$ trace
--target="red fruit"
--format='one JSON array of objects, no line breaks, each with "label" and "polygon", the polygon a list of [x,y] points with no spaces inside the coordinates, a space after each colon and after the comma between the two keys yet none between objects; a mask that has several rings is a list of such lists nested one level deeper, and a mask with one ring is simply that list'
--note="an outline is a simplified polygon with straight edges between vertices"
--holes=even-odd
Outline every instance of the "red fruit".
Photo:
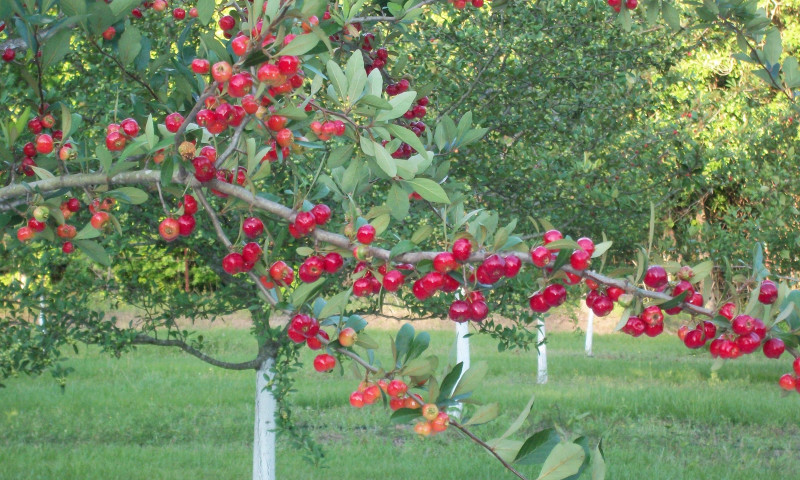
[{"label": "red fruit", "polygon": [[314,206],[311,210],[311,212],[315,219],[316,224],[321,226],[328,222],[331,216],[331,209],[327,205],[323,204],[319,204]]},{"label": "red fruit", "polygon": [[47,226],[45,222],[41,221],[38,220],[34,218],[30,218],[28,221],[28,227],[29,227],[35,232],[41,232],[45,230]]},{"label": "red fruit", "polygon": [[739,335],[746,335],[752,332],[754,327],[753,323],[754,319],[748,315],[739,315],[732,320],[731,324],[733,332]]},{"label": "red fruit", "polygon": [[271,265],[270,270],[270,276],[278,283],[283,285],[287,285],[291,284],[294,278],[294,272],[285,262],[281,261],[276,261]]},{"label": "red fruit", "polygon": [[191,68],[194,73],[199,74],[205,74],[209,73],[210,69],[210,64],[209,60],[205,59],[195,58],[191,63]]},{"label": "red fruit", "polygon": [[314,215],[310,212],[299,212],[297,215],[294,223],[297,230],[301,235],[307,234],[314,230],[316,226],[316,221]]},{"label": "red fruit", "polygon": [[696,349],[701,347],[705,344],[706,340],[702,330],[695,329],[690,331],[685,335],[684,342],[687,347],[691,349]]},{"label": "red fruit", "polygon": [[326,272],[332,274],[338,272],[342,266],[344,261],[342,256],[338,253],[334,252],[331,252],[323,257],[323,267]]},{"label": "red fruit", "polygon": [[663,314],[660,307],[657,305],[652,305],[644,309],[641,316],[642,319],[648,326],[652,327],[658,325],[663,325]]},{"label": "red fruit", "polygon": [[372,243],[375,237],[376,231],[372,225],[366,224],[358,228],[356,236],[358,241],[363,244],[367,245]]},{"label": "red fruit", "polygon": [[545,302],[551,307],[555,307],[559,306],[565,302],[567,294],[565,287],[561,284],[556,284],[549,285],[544,289],[543,294]]},{"label": "red fruit", "polygon": [[732,320],[734,315],[735,309],[736,307],[734,303],[729,302],[720,307],[719,314],[729,320]]},{"label": "red fruit", "polygon": [[27,126],[30,132],[34,134],[38,134],[42,132],[43,126],[41,122],[38,118],[35,118],[28,121]]},{"label": "red fruit", "polygon": [[645,333],[646,325],[639,317],[635,316],[631,316],[628,320],[625,327],[626,333],[627,333],[634,337],[638,337]]},{"label": "red fruit", "polygon": [[377,385],[372,385],[364,389],[362,393],[364,404],[373,404],[380,396],[380,387]]},{"label": "red fruit", "polygon": [[582,250],[574,250],[570,258],[570,263],[573,269],[581,271],[587,269],[589,265],[589,261],[591,256],[587,251],[580,249]]},{"label": "red fruit", "polygon": [[448,315],[450,319],[456,322],[461,323],[468,321],[471,317],[471,306],[468,302],[461,300],[456,300],[452,302],[449,308]]},{"label": "red fruit", "polygon": [[286,75],[291,75],[297,72],[299,64],[299,59],[294,56],[281,56],[278,61],[277,64],[280,73]]},{"label": "red fruit", "polygon": [[766,336],[766,328],[763,322],[759,318],[754,318],[753,323],[753,331],[762,341]]},{"label": "red fruit", "polygon": [[203,182],[208,182],[215,178],[216,174],[216,169],[213,163],[209,158],[203,156],[199,156],[194,158],[192,162],[195,169],[195,176],[198,181]]},{"label": "red fruit", "polygon": [[336,364],[336,358],[328,354],[321,354],[316,356],[313,363],[314,367],[317,372],[326,372],[330,371],[334,369]]},{"label": "red fruit", "polygon": [[105,140],[106,146],[110,151],[122,151],[126,144],[126,138],[119,132],[112,132],[107,135]]},{"label": "red fruit", "polygon": [[550,305],[545,301],[543,294],[537,293],[532,296],[529,300],[529,304],[532,311],[539,313],[545,313],[550,309]]},{"label": "red fruit", "polygon": [[761,284],[758,299],[762,304],[773,304],[776,300],[778,295],[778,291],[777,287],[774,282],[768,280],[764,280]]},{"label": "red fruit", "polygon": [[792,365],[793,365],[793,369],[796,375],[799,376],[800,376],[800,357],[799,357],[795,359]]},{"label": "red fruit", "polygon": [[165,119],[165,126],[169,133],[176,133],[179,129],[183,123],[184,119],[182,115],[178,113],[173,113],[168,115]]},{"label": "red fruit", "polygon": [[6,48],[3,52],[2,54],[2,58],[5,62],[9,62],[13,61],[16,55],[16,53],[14,49],[10,48]]},{"label": "red fruit", "polygon": [[77,233],[76,229],[73,225],[64,224],[57,227],[56,232],[58,237],[66,239],[71,239],[75,237]]},{"label": "red fruit", "polygon": [[383,286],[387,291],[392,292],[396,291],[403,285],[405,276],[398,270],[391,270],[384,275],[383,282]]},{"label": "red fruit", "polygon": [[508,278],[512,278],[516,276],[520,270],[522,263],[520,258],[514,255],[510,255],[504,258],[505,263],[504,266],[504,275]]},{"label": "red fruit", "polygon": [[751,333],[739,336],[736,340],[736,344],[741,352],[745,354],[749,354],[757,350],[761,343],[761,339],[756,334],[751,332]]},{"label": "red fruit", "polygon": [[[602,296],[604,296],[597,291],[598,290],[591,290],[587,295],[585,302],[587,306],[587,307],[592,308],[592,307],[596,300]],[[613,303],[612,306],[613,308]]]},{"label": "red fruit", "polygon": [[664,327],[663,323],[656,325],[645,325],[645,329],[644,333],[648,336],[653,337],[660,335],[663,331]]},{"label": "red fruit", "polygon": [[179,234],[182,236],[187,236],[191,235],[196,225],[196,221],[193,215],[188,214],[184,214],[178,218]]},{"label": "red fruit", "polygon": [[24,243],[30,241],[35,235],[35,231],[31,228],[27,226],[22,226],[17,231],[17,237],[20,242]]},{"label": "red fruit", "polygon": [[74,247],[73,243],[69,241],[65,241],[62,245],[62,252],[66,254],[70,254],[74,251]]},{"label": "red fruit", "polygon": [[588,253],[590,257],[595,253],[595,247],[594,242],[590,239],[586,237],[580,237],[577,241],[581,248]]},{"label": "red fruit", "polygon": [[668,281],[667,272],[661,265],[651,265],[645,273],[644,282],[646,286],[652,289],[657,290],[666,285]]},{"label": "red fruit", "polygon": [[23,150],[24,155],[30,157],[34,157],[37,153],[35,145],[31,142],[29,142],[24,145]]},{"label": "red fruit", "polygon": [[128,119],[123,120],[120,125],[123,132],[127,135],[131,137],[136,137],[140,130],[138,123],[135,119],[131,118],[126,118]]},{"label": "red fruit", "polygon": [[280,72],[277,66],[273,64],[266,63],[261,65],[257,72],[257,76],[258,80],[274,86],[283,83],[285,77]]},{"label": "red fruit", "polygon": [[349,396],[349,401],[352,406],[356,408],[362,408],[365,402],[364,403],[364,398],[362,393],[360,392],[354,392]]},{"label": "red fruit", "polygon": [[431,296],[436,292],[427,290],[424,286],[421,279],[415,281],[412,287],[412,292],[418,300],[425,300]]},{"label": "red fruit", "polygon": [[[317,336],[313,336],[306,339],[307,346],[313,350],[317,350],[321,349],[323,344]],[[326,341],[329,340],[329,336],[325,331],[320,329],[317,335],[323,337]]]},{"label": "red fruit", "polygon": [[476,272],[477,281],[483,284],[493,284],[500,280],[505,274],[505,260],[498,255],[494,254],[485,259]]},{"label": "red fruit", "polygon": [[211,69],[212,76],[215,81],[221,84],[227,82],[232,76],[232,67],[227,61],[221,61],[214,64]]},{"label": "red fruit", "polygon": [[231,47],[234,53],[238,56],[242,56],[246,53],[249,42],[249,38],[244,35],[239,35],[233,39],[231,43]]},{"label": "red fruit", "polygon": [[612,287],[608,287],[606,293],[609,299],[614,302],[618,301],[620,296],[624,294],[625,292],[622,288],[611,286]]},{"label": "red fruit", "polygon": [[531,250],[531,256],[533,264],[538,267],[543,268],[550,262],[551,253],[545,246],[539,246]]},{"label": "red fruit", "polygon": [[599,295],[595,300],[590,308],[596,316],[601,317],[608,315],[614,308],[614,304],[612,300],[608,297],[604,295]]},{"label": "red fruit", "polygon": [[689,299],[691,296],[695,291],[693,286],[688,281],[682,280],[674,287],[672,293],[672,297],[676,297],[683,293],[684,291],[688,291],[690,293],[684,298]]},{"label": "red fruit", "polygon": [[116,34],[116,30],[113,26],[109,26],[102,34],[102,36],[105,40],[109,41],[113,39],[114,38]]},{"label": "red fruit", "polygon": [[391,397],[399,397],[403,395],[407,392],[408,388],[405,382],[397,379],[390,381],[386,389],[386,393]]},{"label": "red fruit", "polygon": [[43,154],[48,154],[52,152],[54,148],[53,142],[53,138],[48,134],[42,134],[37,137],[36,142],[36,149],[38,153]]},{"label": "red fruit", "polygon": [[184,210],[184,214],[189,215],[193,215],[197,212],[198,206],[196,199],[190,194],[186,194],[184,197],[183,206]]},{"label": "red fruit", "polygon": [[480,322],[486,318],[489,312],[487,304],[483,301],[475,301],[470,304],[470,319],[474,322]]},{"label": "red fruit", "polygon": [[626,1],[625,5],[628,10],[633,10],[637,8],[638,4],[638,0],[626,0]]},{"label": "red fruit", "polygon": [[170,217],[164,219],[158,227],[158,232],[164,240],[170,242],[176,239],[180,233],[180,225],[176,219]]},{"label": "red fruit", "polygon": [[791,374],[785,374],[780,377],[779,384],[781,388],[788,391],[792,391],[796,389],[797,381]]},{"label": "red fruit", "polygon": [[[233,97],[240,98],[249,93],[252,87],[252,77],[247,73],[238,73],[238,74],[231,76],[228,81],[228,93]],[[212,76],[215,74],[212,71]]]},{"label": "red fruit", "polygon": [[443,286],[444,282],[444,275],[438,272],[431,272],[424,275],[420,280],[423,288],[432,294],[439,290]]},{"label": "red fruit", "polygon": [[72,197],[74,198],[71,198],[66,202],[67,208],[69,211],[74,213],[79,211],[80,209],[80,201],[76,198]]},{"label": "red fruit", "polygon": [[785,349],[785,344],[781,339],[777,338],[769,338],[763,345],[763,351],[765,356],[769,358],[777,359],[784,353]]},{"label": "red fruit", "polygon": [[468,260],[472,252],[472,245],[469,239],[465,238],[460,238],[453,243],[452,252],[454,257],[456,261],[463,262]]},{"label": "red fruit", "polygon": [[258,243],[254,242],[250,242],[245,245],[242,250],[242,256],[245,262],[249,264],[253,264],[261,258],[263,251],[261,247]]},{"label": "red fruit", "polygon": [[304,314],[297,314],[291,320],[288,331],[295,333],[302,338],[302,339],[296,343],[301,343],[305,339],[315,337],[320,331],[320,326],[316,319]]},{"label": "red fruit", "polygon": [[435,270],[441,273],[446,273],[453,270],[457,269],[459,266],[454,256],[451,252],[442,252],[437,254],[433,261],[433,265]]},{"label": "red fruit", "polygon": [[555,241],[563,239],[563,236],[560,231],[556,230],[548,230],[543,236],[543,243],[546,245]]},{"label": "red fruit", "polygon": [[242,228],[243,232],[247,237],[251,238],[255,238],[259,236],[263,233],[264,229],[263,222],[259,218],[255,217],[248,217],[243,221]]},{"label": "red fruit", "polygon": [[287,117],[280,115],[273,115],[268,118],[267,125],[270,130],[277,132],[285,128],[288,121]]},{"label": "red fruit", "polygon": [[678,336],[681,341],[684,341],[686,335],[689,331],[689,330],[687,325],[681,325],[678,330],[677,333]]},{"label": "red fruit", "polygon": [[110,220],[110,215],[106,212],[101,211],[93,214],[90,220],[92,227],[98,230],[102,230]]},{"label": "red fruit", "polygon": [[235,26],[236,22],[234,18],[230,15],[222,16],[218,22],[219,26],[223,31],[227,31],[232,30]]},{"label": "red fruit", "polygon": [[702,328],[706,339],[708,339],[713,338],[716,334],[717,329],[715,324],[709,321],[704,321],[702,325]]},{"label": "red fruit", "polygon": [[363,277],[356,280],[353,285],[353,294],[358,297],[363,297],[371,295],[373,292],[372,286],[370,278]]},{"label": "red fruit", "polygon": [[709,350],[712,358],[716,358],[721,356],[721,347],[725,340],[721,337],[720,337],[713,340],[710,345]]},{"label": "red fruit", "polygon": [[321,276],[324,271],[324,261],[319,257],[313,256],[307,258],[300,267],[298,271],[298,276],[300,280],[306,283],[313,283]]},{"label": "red fruit", "polygon": [[245,263],[244,259],[241,254],[233,252],[227,255],[223,258],[222,265],[224,271],[232,275],[245,271],[244,267]]},{"label": "red fruit", "polygon": [[351,327],[347,327],[340,331],[338,339],[340,344],[344,347],[351,347],[356,343],[357,339],[357,332]]}]

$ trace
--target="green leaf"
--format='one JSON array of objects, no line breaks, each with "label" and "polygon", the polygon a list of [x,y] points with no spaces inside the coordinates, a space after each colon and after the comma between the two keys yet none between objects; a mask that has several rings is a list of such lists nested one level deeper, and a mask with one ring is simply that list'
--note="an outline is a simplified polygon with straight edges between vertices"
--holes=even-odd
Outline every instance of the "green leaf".
[{"label": "green leaf", "polygon": [[[65,29],[58,32],[46,41],[42,49],[42,55],[41,59],[42,63],[42,68],[45,69],[51,66],[59,63],[70,50],[70,42],[72,31],[69,29]],[[62,133],[67,131],[62,129]]]},{"label": "green leaf", "polygon": [[339,65],[332,60],[329,60],[326,65],[326,71],[329,79],[339,97],[344,98],[348,89],[348,84],[346,76]]},{"label": "green leaf", "polygon": [[797,58],[793,57],[788,57],[784,60],[783,67],[784,81],[787,87],[793,89],[800,87],[800,70],[798,67],[798,62]]},{"label": "green leaf", "polygon": [[367,83],[367,75],[364,68],[363,56],[360,50],[355,50],[347,62],[345,70],[346,77],[348,81],[348,86],[347,99],[349,104],[355,104],[362,94]]},{"label": "green leaf", "polygon": [[676,307],[682,304],[688,296],[691,293],[687,290],[669,300],[662,303],[658,304],[662,310],[665,310]]},{"label": "green leaf", "polygon": [[90,32],[96,35],[100,35],[110,26],[114,23],[114,15],[110,7],[104,2],[96,2],[89,5],[88,12],[89,14],[88,25]]},{"label": "green leaf", "polygon": [[389,110],[393,107],[389,102],[375,95],[369,94],[361,98],[358,102],[359,105],[366,105],[377,108],[383,110]]},{"label": "green leaf", "polygon": [[581,249],[580,245],[575,241],[569,238],[565,238],[546,244],[547,248],[551,250],[559,250],[563,249],[576,250]]},{"label": "green leaf", "polygon": [[390,213],[395,220],[403,221],[408,215],[410,207],[410,201],[407,194],[397,183],[393,183],[387,195],[386,205],[390,207]]},{"label": "green leaf", "polygon": [[406,362],[402,369],[400,370],[400,374],[415,377],[429,377],[434,371],[435,367],[434,360],[437,357],[428,357],[424,358],[417,358]]},{"label": "green leaf", "polygon": [[409,110],[411,106],[416,99],[416,91],[407,91],[391,98],[389,102],[392,106],[391,110],[386,110],[382,111],[375,117],[375,121],[382,121],[391,120],[399,117]]},{"label": "green leaf", "polygon": [[381,170],[390,177],[395,177],[397,174],[397,165],[395,160],[381,144],[374,141],[371,141],[376,162]]},{"label": "green leaf", "polygon": [[86,14],[87,8],[86,0],[61,0],[60,5],[63,11],[67,16],[74,17],[78,17]]},{"label": "green leaf", "polygon": [[316,35],[308,34],[302,34],[297,36],[276,55],[280,56],[291,55],[298,56],[306,53],[319,43],[320,38]]},{"label": "green leaf", "polygon": [[139,188],[131,187],[122,187],[111,191],[107,194],[117,199],[122,202],[137,205],[145,203],[148,199],[148,194]]},{"label": "green leaf", "polygon": [[782,43],[780,31],[776,28],[772,27],[767,31],[764,49],[765,61],[770,65],[778,64],[782,51]]},{"label": "green leaf", "polygon": [[592,451],[590,464],[591,466],[591,480],[604,480],[606,473],[606,467],[603,454],[601,448],[601,442]]},{"label": "green leaf", "polygon": [[119,58],[123,65],[131,65],[141,50],[141,35],[137,29],[132,26],[128,26],[123,33],[119,41]]},{"label": "green leaf", "polygon": [[343,314],[348,303],[350,296],[352,293],[352,288],[348,288],[330,298],[325,306],[318,315],[319,319],[324,319],[336,314]]},{"label": "green leaf", "polygon": [[492,403],[479,407],[473,416],[468,419],[464,424],[465,426],[482,424],[487,423],[495,419],[499,414],[499,407],[497,403]]},{"label": "green leaf", "polygon": [[401,360],[405,358],[414,339],[415,332],[414,328],[411,324],[407,323],[402,326],[398,332],[394,343],[397,356],[397,366],[399,369]]},{"label": "green leaf", "polygon": [[681,29],[680,16],[678,11],[672,4],[665,1],[662,6],[662,14],[666,23],[672,30],[677,32]]},{"label": "green leaf", "polygon": [[461,375],[463,367],[463,362],[458,362],[453,368],[444,378],[441,384],[439,393],[434,403],[439,403],[451,398],[454,389]]},{"label": "green leaf", "polygon": [[412,147],[417,153],[426,154],[426,150],[419,137],[410,130],[400,125],[392,124],[388,124],[386,127],[392,135],[400,139],[404,142]]},{"label": "green leaf", "polygon": [[412,360],[419,357],[430,345],[430,334],[426,332],[419,332],[413,340],[408,350],[408,352],[405,356],[405,361]]},{"label": "green leaf", "polygon": [[543,464],[556,445],[561,441],[554,427],[539,431],[527,438],[517,454],[513,462],[523,465],[534,465]]},{"label": "green leaf", "polygon": [[198,0],[196,4],[197,11],[199,20],[203,25],[207,25],[210,21],[213,15],[215,8],[216,4],[216,0]]},{"label": "green leaf", "polygon": [[73,239],[73,241],[83,240],[95,238],[99,237],[101,235],[100,232],[89,224],[88,224],[80,231],[79,231]]},{"label": "green leaf", "polygon": [[537,480],[561,480],[577,473],[585,460],[586,454],[583,448],[579,445],[572,443],[558,443],[547,458],[540,474]]},{"label": "green leaf", "polygon": [[52,173],[45,169],[40,167],[32,166],[31,169],[32,169],[38,178],[43,179],[47,179],[54,178],[54,175]]},{"label": "green leaf", "polygon": [[429,237],[434,231],[434,227],[426,224],[419,227],[412,235],[410,239],[413,243],[418,245]]},{"label": "green leaf", "polygon": [[290,303],[296,308],[300,308],[303,304],[307,303],[310,298],[315,295],[325,282],[325,278],[319,278],[316,282],[310,283],[305,283],[297,287],[292,293],[290,299]]},{"label": "green leaf", "polygon": [[450,201],[445,191],[439,184],[432,180],[427,178],[417,178],[406,181],[416,192],[426,200],[435,203],[440,203],[449,204]]},{"label": "green leaf", "polygon": [[359,332],[357,338],[356,345],[369,350],[373,350],[379,348],[379,344],[371,337],[367,334],[363,332]]},{"label": "green leaf", "polygon": [[513,423],[507,429],[500,438],[506,438],[512,435],[518,431],[522,426],[528,417],[534,404],[535,397],[533,394],[530,399]]},{"label": "green leaf", "polygon": [[471,364],[470,368],[464,373],[453,393],[454,396],[458,396],[473,391],[481,385],[488,371],[488,363],[484,361],[480,361]]},{"label": "green leaf", "polygon": [[611,241],[606,241],[595,245],[595,250],[592,256],[592,258],[597,258],[601,256],[612,246],[613,242]]},{"label": "green leaf", "polygon": [[78,240],[73,243],[92,260],[105,266],[111,266],[111,259],[103,247],[97,242],[90,240]]},{"label": "green leaf", "polygon": [[134,8],[141,5],[142,2],[139,0],[115,0],[109,4],[110,9],[115,17],[114,21],[126,15]]},{"label": "green leaf", "polygon": [[390,214],[384,214],[380,215],[369,223],[375,228],[376,234],[378,236],[385,232],[388,227],[390,223]]},{"label": "green leaf", "polygon": [[397,256],[407,252],[412,251],[418,246],[409,240],[401,240],[391,249],[390,254],[390,258],[393,258]]},{"label": "green leaf", "polygon": [[694,276],[692,279],[692,283],[696,283],[700,282],[706,278],[712,271],[714,267],[713,261],[707,260],[693,267]]},{"label": "green leaf", "polygon": [[523,445],[523,442],[517,440],[501,439],[492,439],[487,442],[491,449],[505,461],[511,463],[515,457],[517,453]]},{"label": "green leaf", "polygon": [[406,424],[416,419],[421,417],[421,409],[417,409],[401,408],[392,413],[390,419],[393,424]]}]

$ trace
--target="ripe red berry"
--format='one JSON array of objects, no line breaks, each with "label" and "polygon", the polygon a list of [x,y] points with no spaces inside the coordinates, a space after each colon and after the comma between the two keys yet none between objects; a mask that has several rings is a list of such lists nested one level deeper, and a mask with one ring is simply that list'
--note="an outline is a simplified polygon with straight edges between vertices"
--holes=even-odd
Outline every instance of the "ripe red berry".
[{"label": "ripe red berry", "polygon": [[54,148],[53,139],[49,134],[42,134],[37,137],[36,142],[36,149],[38,153],[43,154],[48,154],[52,152]]},{"label": "ripe red berry", "polygon": [[483,301],[475,301],[470,304],[470,319],[474,322],[480,322],[487,317],[489,312],[487,304]]},{"label": "ripe red berry", "polygon": [[326,273],[332,274],[338,272],[342,266],[344,262],[343,257],[338,253],[334,252],[330,252],[323,257],[324,269]]},{"label": "ripe red berry", "polygon": [[594,242],[590,239],[586,237],[580,237],[577,241],[581,248],[587,252],[591,258],[595,251],[595,247]]},{"label": "ripe red berry", "polygon": [[800,376],[800,357],[799,357],[795,359],[793,363],[793,367],[794,371],[797,376]]},{"label": "ripe red berry", "polygon": [[644,309],[642,313],[641,318],[647,325],[652,327],[658,325],[663,325],[663,314],[660,307],[657,305],[651,305]]},{"label": "ripe red berry", "polygon": [[550,305],[545,301],[543,294],[538,293],[529,298],[529,305],[532,311],[539,313],[545,313],[550,309]]},{"label": "ripe red berry", "polygon": [[457,269],[459,265],[455,259],[454,255],[450,252],[442,252],[437,254],[433,261],[433,265],[435,270],[441,273],[446,273],[453,270]]},{"label": "ripe red berry", "polygon": [[191,62],[191,68],[194,73],[204,75],[209,73],[211,66],[209,60],[205,59],[197,58]]},{"label": "ripe red berry", "polygon": [[780,387],[787,391],[792,391],[796,389],[797,380],[790,374],[785,374],[780,377],[779,382]]},{"label": "ripe red berry", "polygon": [[250,264],[251,265],[257,262],[261,258],[263,251],[261,247],[258,243],[254,242],[248,242],[242,249],[242,256],[246,264]]},{"label": "ripe red berry", "polygon": [[208,182],[215,178],[216,174],[216,169],[213,163],[209,158],[203,156],[199,156],[194,158],[192,162],[195,169],[195,176],[198,181],[203,182]]},{"label": "ripe red berry", "polygon": [[539,246],[530,251],[533,264],[540,268],[544,268],[550,261],[551,256],[551,252],[547,248],[543,246]]},{"label": "ripe red berry", "polygon": [[563,239],[563,236],[560,231],[556,230],[548,230],[543,236],[543,243],[546,245],[555,241]]},{"label": "ripe red berry", "polygon": [[730,320],[732,320],[735,312],[736,307],[734,303],[728,302],[721,307],[718,314]]},{"label": "ripe red berry", "polygon": [[305,235],[309,233],[314,230],[317,224],[314,215],[310,212],[299,212],[296,217],[294,224],[297,231],[300,235]]},{"label": "ripe red berry", "polygon": [[312,283],[319,279],[324,271],[324,262],[320,257],[312,256],[305,260],[298,270],[298,276],[300,280],[306,283]]},{"label": "ripe red berry", "polygon": [[131,118],[127,118],[121,122],[120,126],[123,132],[127,135],[131,137],[136,137],[140,130],[139,124],[135,119]]},{"label": "ripe red berry", "polygon": [[349,398],[350,405],[356,408],[362,408],[364,404],[364,400],[363,395],[361,392],[353,392]]},{"label": "ripe red berry", "polygon": [[452,251],[454,257],[456,261],[464,262],[468,260],[472,252],[472,245],[469,239],[465,238],[461,238],[456,240],[453,244]]},{"label": "ripe red berry", "polygon": [[746,335],[752,332],[754,327],[753,322],[753,317],[746,315],[739,315],[732,320],[731,325],[733,332],[739,335]]},{"label": "ripe red berry", "polygon": [[294,56],[281,56],[277,63],[278,68],[281,74],[286,75],[291,75],[297,72],[299,64],[299,59]]},{"label": "ripe red berry", "polygon": [[180,232],[180,226],[178,220],[172,217],[168,217],[161,222],[159,226],[159,232],[163,239],[168,242],[172,242],[179,236]]},{"label": "ripe red berry", "polygon": [[245,271],[244,267],[245,263],[244,259],[241,254],[233,252],[227,255],[223,258],[222,265],[224,271],[229,274],[234,275]]},{"label": "ripe red berry", "polygon": [[571,266],[576,270],[582,271],[588,268],[590,258],[591,258],[590,254],[586,250],[580,249],[582,250],[576,250],[571,254],[570,261]]},{"label": "ripe red berry", "polygon": [[353,294],[358,297],[363,297],[371,295],[373,292],[370,278],[363,277],[356,280],[353,285]]},{"label": "ripe red berry", "polygon": [[778,291],[777,287],[774,282],[768,280],[764,280],[761,284],[758,299],[762,304],[773,304],[776,300],[778,295]]},{"label": "ripe red berry", "polygon": [[193,215],[188,214],[184,214],[178,218],[179,234],[182,236],[189,236],[193,231],[196,225],[196,221]]},{"label": "ripe red berry", "polygon": [[184,119],[182,115],[178,113],[173,113],[168,115],[165,119],[165,126],[169,133],[176,133],[179,129],[183,123]]},{"label": "ripe red berry", "polygon": [[704,335],[702,330],[695,329],[686,333],[686,334],[683,340],[686,346],[691,349],[696,349],[702,347],[706,342]]},{"label": "ripe red berry", "polygon": [[316,371],[321,372],[326,372],[330,371],[334,369],[336,364],[336,358],[328,354],[321,354],[316,356],[313,363]]},{"label": "ripe red berry", "polygon": [[769,338],[763,345],[763,350],[765,357],[777,359],[784,353],[785,349],[785,344],[781,339],[777,338]]},{"label": "ripe red berry", "polygon": [[235,27],[236,23],[235,19],[231,15],[226,15],[221,17],[218,23],[220,28],[224,31],[230,31]]},{"label": "ripe red berry", "polygon": [[280,284],[284,285],[288,285],[292,283],[294,279],[294,271],[283,261],[276,261],[271,265],[270,270],[270,275],[274,280]]},{"label": "ripe red berry", "polygon": [[243,222],[242,226],[242,230],[245,235],[250,238],[255,238],[259,236],[263,233],[264,229],[263,222],[259,218],[255,217],[247,217]]},{"label": "ripe red berry", "polygon": [[372,243],[375,237],[376,231],[374,227],[370,224],[366,224],[359,227],[356,236],[358,241],[363,244],[368,245]]},{"label": "ripe red berry", "polygon": [[102,230],[107,224],[110,220],[110,215],[106,212],[101,211],[94,213],[90,220],[92,227],[98,230]]},{"label": "ripe red berry", "polygon": [[567,294],[565,287],[561,284],[556,284],[549,285],[544,289],[543,294],[545,302],[551,307],[555,307],[559,306],[565,302]]},{"label": "ripe red berry", "polygon": [[66,254],[71,254],[74,250],[74,244],[70,241],[65,241],[62,245],[62,252]]},{"label": "ripe red berry", "polygon": [[3,51],[2,58],[5,62],[9,62],[13,61],[16,55],[16,53],[14,49],[10,48],[7,48]]},{"label": "ripe red berry", "polygon": [[599,294],[590,308],[596,316],[601,317],[608,315],[612,311],[614,307],[614,303],[608,296]]},{"label": "ripe red berry", "polygon": [[646,286],[652,289],[657,290],[666,285],[668,281],[666,269],[659,265],[651,265],[645,273],[644,282]]},{"label": "ripe red berry", "polygon": [[183,206],[184,210],[184,214],[189,215],[193,215],[197,212],[198,204],[196,200],[193,196],[189,194],[185,194],[184,197]]},{"label": "ripe red berry", "polygon": [[508,278],[512,278],[516,276],[520,270],[522,264],[520,258],[514,255],[510,255],[505,258],[504,275]]},{"label": "ripe red berry", "polygon": [[384,275],[383,282],[383,286],[387,291],[392,292],[396,291],[403,285],[405,278],[402,273],[398,270],[391,270]]}]

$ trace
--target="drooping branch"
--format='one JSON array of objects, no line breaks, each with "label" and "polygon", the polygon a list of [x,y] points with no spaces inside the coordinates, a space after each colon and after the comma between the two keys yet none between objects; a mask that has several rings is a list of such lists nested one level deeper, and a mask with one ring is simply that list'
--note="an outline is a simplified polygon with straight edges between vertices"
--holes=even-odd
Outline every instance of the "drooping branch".
[{"label": "drooping branch", "polygon": [[450,420],[449,424],[463,433],[474,442],[486,450],[491,454],[507,469],[513,473],[519,478],[523,480],[527,480],[528,479],[513,467],[497,453],[494,449],[479,438],[465,427],[456,421]]},{"label": "drooping branch", "polygon": [[139,345],[150,345],[170,347],[177,347],[203,361],[212,365],[222,368],[232,370],[245,370],[258,369],[268,357],[275,355],[272,349],[265,346],[260,347],[258,355],[253,360],[237,363],[221,361],[206,354],[196,348],[181,340],[173,339],[158,339],[145,334],[138,334],[131,343]]}]

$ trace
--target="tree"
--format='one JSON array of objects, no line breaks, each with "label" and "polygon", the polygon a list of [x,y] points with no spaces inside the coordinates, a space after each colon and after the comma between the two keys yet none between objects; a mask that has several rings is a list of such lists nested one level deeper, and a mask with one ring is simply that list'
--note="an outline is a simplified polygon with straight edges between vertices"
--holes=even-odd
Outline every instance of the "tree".
[{"label": "tree", "polygon": [[[590,270],[612,243],[569,238],[552,228],[530,246],[515,232],[518,221],[500,222],[500,216],[472,199],[468,187],[451,178],[451,165],[487,132],[474,126],[471,112],[426,123],[430,98],[405,69],[407,43],[415,34],[413,23],[433,1],[352,6],[318,0],[234,2],[219,9],[213,0],[203,0],[187,11],[177,6],[169,17],[166,2],[66,0],[24,4],[16,1],[0,5],[0,17],[12,38],[4,43],[8,116],[4,119],[0,203],[5,275],[0,296],[7,315],[0,323],[3,377],[53,368],[62,380],[66,372],[56,363],[64,346],[96,343],[117,356],[138,345],[173,346],[220,368],[257,371],[254,478],[274,478],[275,428],[292,433],[285,397],[291,378],[291,366],[302,346],[323,350],[313,364],[320,372],[336,370],[346,359],[365,379],[349,400],[357,408],[383,397],[395,411],[393,420],[414,423],[422,436],[454,426],[515,472],[512,462],[537,453],[538,438],[503,454],[470,432],[468,426],[493,419],[498,406],[463,407],[464,400],[486,372],[456,364],[439,369],[437,358],[425,355],[427,335],[403,325],[392,342],[394,365],[380,365],[372,353],[378,346],[357,311],[389,299],[417,305],[442,291],[437,303],[426,306],[459,322],[473,321],[479,330],[495,335],[504,346],[526,345],[529,322],[566,299],[566,286],[587,281],[594,313],[607,314],[615,301],[628,305],[624,329],[627,333],[657,335],[663,330],[663,310],[712,317],[684,334],[685,343],[693,349],[706,344],[719,330],[735,332],[711,342],[712,355],[731,358],[770,341],[773,356],[798,345],[800,293],[767,282],[761,249],[756,251],[752,276],[730,277],[734,288],[711,289],[710,262],[690,268],[673,263],[658,271],[650,246],[641,249],[634,268],[617,278]],[[238,309],[249,309],[259,347],[248,362],[230,362],[208,355],[201,338],[178,326],[178,317],[211,318]],[[203,271],[220,273],[215,296],[156,283],[140,273],[152,256],[189,256]],[[525,262],[539,268],[526,269],[537,285],[526,294],[531,311],[510,329],[488,322],[490,290],[504,291]],[[543,471],[560,462],[568,463],[561,479],[580,472],[591,462],[603,462],[599,450],[563,439],[550,447]],[[90,306],[99,299],[139,306],[143,316],[131,325],[121,326]],[[751,25],[743,34],[756,38],[767,25],[754,22],[761,14],[744,7],[725,16]],[[791,90],[792,65],[787,58],[781,68],[768,67],[772,86]],[[125,79],[113,92],[97,87],[97,79]],[[768,333],[750,315],[776,321]],[[43,326],[30,321],[30,315],[44,311],[48,319]],[[680,280],[667,295],[666,271]],[[716,306],[729,298],[735,302],[716,317]],[[430,5],[446,17],[453,14],[450,6]],[[674,24],[672,6],[663,6],[666,21]],[[440,410],[465,407],[458,418]],[[629,27],[630,14],[627,8],[618,17]],[[765,49],[774,50],[774,35],[768,34]],[[468,94],[452,104],[459,108],[469,99]],[[795,375],[782,383],[796,389]],[[288,327],[277,319],[288,315]]]}]

